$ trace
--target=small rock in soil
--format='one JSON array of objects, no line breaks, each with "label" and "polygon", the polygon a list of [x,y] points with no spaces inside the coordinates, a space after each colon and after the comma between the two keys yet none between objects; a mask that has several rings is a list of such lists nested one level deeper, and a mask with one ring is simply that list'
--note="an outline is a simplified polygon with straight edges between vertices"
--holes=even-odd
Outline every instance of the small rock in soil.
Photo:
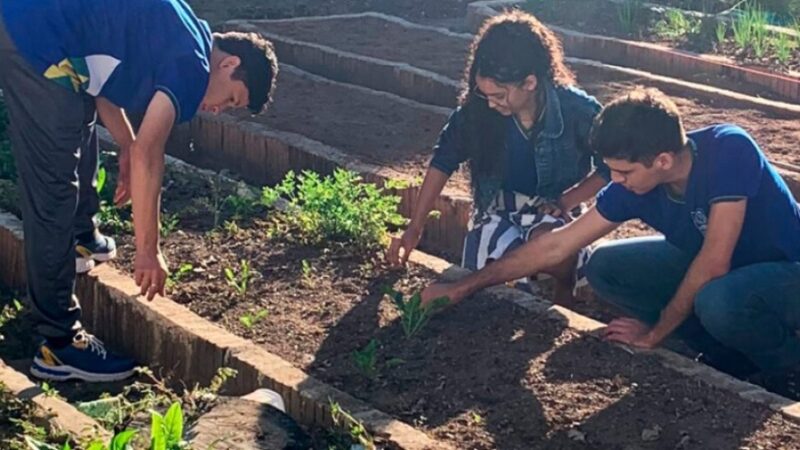
[{"label": "small rock in soil", "polygon": [[567,437],[572,440],[575,441],[582,442],[586,442],[586,434],[583,432],[577,429],[573,428],[574,429],[570,429],[567,433]]},{"label": "small rock in soil", "polygon": [[642,440],[646,442],[651,442],[659,440],[662,429],[658,424],[654,426],[643,430],[641,436]]}]

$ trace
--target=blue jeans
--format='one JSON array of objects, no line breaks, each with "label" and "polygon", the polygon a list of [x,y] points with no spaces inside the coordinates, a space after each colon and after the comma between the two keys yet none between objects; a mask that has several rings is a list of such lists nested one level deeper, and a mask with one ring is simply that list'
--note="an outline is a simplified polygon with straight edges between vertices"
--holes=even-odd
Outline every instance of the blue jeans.
[{"label": "blue jeans", "polygon": [[[695,350],[704,353],[713,360],[734,360],[742,355],[764,372],[778,371],[800,364],[800,339],[796,331],[800,328],[800,263],[781,261],[752,264],[732,270],[726,275],[707,283],[697,294],[694,304],[694,313],[676,330],[676,334]],[[586,275],[590,284],[600,298],[650,325],[656,323],[662,310],[675,294],[694,257],[669,244],[662,236],[621,240],[600,246],[593,254],[586,269]]]}]

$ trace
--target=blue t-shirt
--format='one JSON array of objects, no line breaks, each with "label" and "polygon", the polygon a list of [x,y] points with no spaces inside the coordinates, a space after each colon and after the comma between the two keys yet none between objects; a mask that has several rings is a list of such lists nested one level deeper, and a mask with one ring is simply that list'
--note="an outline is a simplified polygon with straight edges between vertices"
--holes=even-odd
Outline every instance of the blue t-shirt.
[{"label": "blue t-shirt", "polygon": [[731,268],[769,261],[800,261],[800,210],[786,184],[767,160],[758,146],[747,132],[735,125],[724,124],[693,131],[688,136],[695,150],[693,162],[684,198],[676,200],[670,196],[666,186],[662,185],[643,195],[638,195],[613,182],[597,195],[597,210],[607,220],[620,223],[630,219],[638,218],[662,233],[669,242],[692,255],[696,255],[701,248],[706,230],[711,205],[718,202],[747,199],[747,206],[742,230],[731,260]]},{"label": "blue t-shirt", "polygon": [[187,121],[194,116],[205,94],[209,78],[211,46],[211,33],[207,23],[198,19],[184,0],[4,0],[2,11],[7,30],[18,50],[38,73],[68,89],[106,98],[118,106],[132,112],[144,112],[156,91],[162,91],[173,101],[178,122]]}]

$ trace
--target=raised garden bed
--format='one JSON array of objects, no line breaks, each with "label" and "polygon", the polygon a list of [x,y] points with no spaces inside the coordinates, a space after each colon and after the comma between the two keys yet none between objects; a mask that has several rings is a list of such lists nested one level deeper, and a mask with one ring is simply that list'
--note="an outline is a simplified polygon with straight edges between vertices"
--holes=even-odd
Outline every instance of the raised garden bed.
[{"label": "raised garden bed", "polygon": [[[596,59],[607,63],[633,67],[723,87],[731,80],[741,84],[738,90],[756,95],[764,94],[793,102],[800,100],[800,79],[795,71],[797,64],[797,32],[792,30],[780,31],[771,29],[766,33],[784,37],[780,40],[784,61],[780,63],[781,70],[770,62],[770,54],[766,52],[755,61],[748,56],[756,53],[751,44],[744,50],[733,49],[733,25],[724,25],[727,32],[724,39],[717,39],[717,22],[706,20],[704,26],[694,26],[692,14],[680,14],[685,25],[677,28],[695,29],[707,38],[703,41],[681,32],[665,46],[666,35],[645,35],[637,30],[646,30],[648,24],[657,22],[648,6],[636,0],[602,1],[579,0],[574,8],[558,8],[559,3],[548,0],[533,0],[526,2],[512,0],[477,1],[468,7],[467,23],[475,30],[487,18],[506,8],[519,7],[532,9],[544,21],[551,25],[562,38],[566,52],[572,56]],[[748,62],[760,62],[760,65],[743,65],[735,59],[724,56],[695,52],[674,46],[680,44],[697,49],[698,45],[705,49],[713,39],[719,51],[732,53]],[[666,34],[672,34],[676,26],[668,25]],[[631,11],[639,11],[638,16]]]},{"label": "raised garden bed", "polygon": [[[165,240],[164,249],[174,268],[187,263],[193,266],[174,285],[172,297],[195,312],[287,360],[305,372],[422,429],[456,448],[584,448],[578,436],[599,448],[614,448],[642,442],[642,433],[660,436],[652,446],[695,443],[705,448],[728,448],[757,442],[780,447],[800,438],[800,429],[768,411],[664,369],[651,357],[634,356],[565,327],[565,322],[518,307],[481,294],[433,320],[416,337],[405,338],[397,313],[381,291],[387,285],[409,293],[439,277],[435,271],[414,264],[406,271],[396,272],[385,269],[376,253],[353,251],[353,247],[329,243],[312,246],[299,243],[303,235],[270,220],[269,211],[213,231],[209,222],[198,217],[214,217],[214,211],[197,212],[198,205],[213,205],[214,189],[207,179],[194,180],[170,176],[172,183],[163,196],[166,210],[181,212],[180,208],[191,203],[190,213]],[[366,372],[355,365],[353,351],[363,350],[373,338],[380,342],[375,351],[374,372]],[[230,285],[227,268],[241,281],[241,261],[249,262],[249,285],[243,293]],[[131,254],[131,237],[120,238],[122,254]],[[130,270],[125,258],[119,260],[124,270]]]}]

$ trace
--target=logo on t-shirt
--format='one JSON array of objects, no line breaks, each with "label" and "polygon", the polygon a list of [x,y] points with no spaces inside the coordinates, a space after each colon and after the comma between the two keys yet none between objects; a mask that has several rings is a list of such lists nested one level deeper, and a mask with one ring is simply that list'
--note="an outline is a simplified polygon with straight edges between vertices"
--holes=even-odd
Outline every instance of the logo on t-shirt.
[{"label": "logo on t-shirt", "polygon": [[697,209],[691,212],[692,221],[695,227],[699,230],[704,237],[708,226],[708,219],[706,213],[701,209]]}]

